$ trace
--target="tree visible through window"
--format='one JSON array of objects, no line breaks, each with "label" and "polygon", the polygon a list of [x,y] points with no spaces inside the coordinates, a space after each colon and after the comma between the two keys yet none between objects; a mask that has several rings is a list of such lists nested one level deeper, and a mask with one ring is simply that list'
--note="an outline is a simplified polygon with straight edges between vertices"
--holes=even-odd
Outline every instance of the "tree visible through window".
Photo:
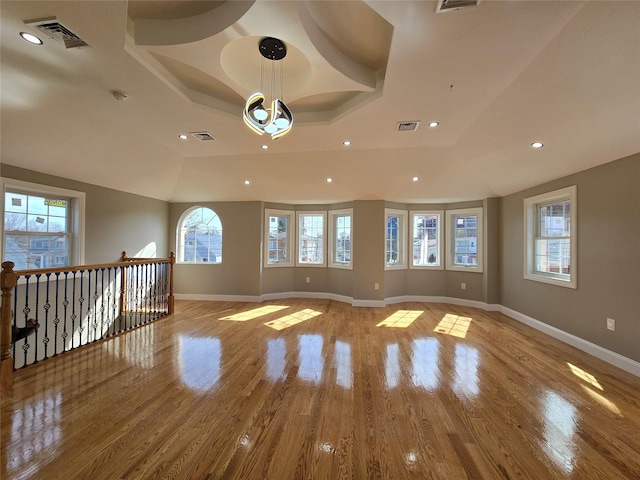
[{"label": "tree visible through window", "polygon": [[222,263],[222,224],[220,219],[214,211],[205,207],[196,207],[183,215],[178,227],[179,234],[178,245],[178,260],[185,263]]},{"label": "tree visible through window", "polygon": [[413,244],[412,261],[411,268],[430,267],[439,267],[441,264],[440,256],[441,246],[440,247],[441,212],[411,212],[411,219],[413,236],[412,240]]}]

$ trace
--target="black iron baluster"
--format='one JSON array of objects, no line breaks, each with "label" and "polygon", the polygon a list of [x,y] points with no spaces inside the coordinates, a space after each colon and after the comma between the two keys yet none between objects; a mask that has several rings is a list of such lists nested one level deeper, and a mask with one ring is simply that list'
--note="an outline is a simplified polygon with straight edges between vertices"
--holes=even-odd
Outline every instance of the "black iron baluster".
[{"label": "black iron baluster", "polygon": [[[35,308],[35,319],[36,325],[38,322],[38,311],[40,292],[40,282],[41,274],[36,274],[35,279],[36,277],[36,285]],[[38,363],[38,329],[36,328],[34,332],[34,363]],[[28,318],[27,320],[27,326],[28,324]]]},{"label": "black iron baluster", "polygon": [[[101,269],[101,294],[100,298],[101,302],[100,312],[100,338],[105,338],[104,320],[105,310],[105,298],[106,292],[104,283],[105,269],[103,266]],[[107,299],[108,301],[108,296]]]},{"label": "black iron baluster", "polygon": [[[83,289],[84,279],[84,270],[80,270],[80,295],[78,301],[79,308],[78,321],[78,329],[79,337],[78,346],[82,346],[82,336],[84,328],[83,325],[83,313],[82,313],[84,301],[84,293]],[[74,335],[75,337],[75,330]]]},{"label": "black iron baluster", "polygon": [[67,332],[68,322],[68,308],[69,304],[68,297],[68,276],[69,272],[64,272],[64,290],[63,311],[64,315],[63,324],[63,331],[62,335],[63,343],[63,348],[62,353],[66,352],[67,348],[67,344],[66,340],[68,336],[68,330]]},{"label": "black iron baluster", "polygon": [[44,335],[43,339],[44,349],[44,359],[49,358],[49,342],[50,342],[48,325],[49,321],[49,312],[51,307],[50,300],[50,280],[51,274],[50,272],[46,274],[46,296],[44,308]]},{"label": "black iron baluster", "polygon": [[71,349],[74,349],[75,328],[75,321],[77,317],[76,314],[76,286],[77,270],[72,270],[73,277],[72,300],[71,304],[72,308],[71,319]]},{"label": "black iron baluster", "polygon": [[[30,310],[29,305],[29,282],[32,275],[25,275],[25,302],[22,311],[24,315],[25,327],[26,327]],[[23,364],[21,368],[25,367],[27,364],[27,353],[30,346],[28,342],[28,337],[26,334],[23,340],[21,348],[23,352]]]},{"label": "black iron baluster", "polygon": [[54,332],[54,352],[53,356],[58,356],[58,349],[57,345],[58,341],[58,327],[60,322],[59,313],[59,292],[60,276],[60,272],[56,272],[55,304]]}]

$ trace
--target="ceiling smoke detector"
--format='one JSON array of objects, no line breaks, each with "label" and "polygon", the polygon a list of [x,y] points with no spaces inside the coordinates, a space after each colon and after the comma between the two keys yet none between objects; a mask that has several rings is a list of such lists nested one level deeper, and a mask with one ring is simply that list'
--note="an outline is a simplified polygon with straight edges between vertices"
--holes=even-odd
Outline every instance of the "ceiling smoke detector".
[{"label": "ceiling smoke detector", "polygon": [[398,122],[396,126],[396,131],[401,132],[410,131],[416,131],[420,123],[420,121],[406,121],[404,122]]}]

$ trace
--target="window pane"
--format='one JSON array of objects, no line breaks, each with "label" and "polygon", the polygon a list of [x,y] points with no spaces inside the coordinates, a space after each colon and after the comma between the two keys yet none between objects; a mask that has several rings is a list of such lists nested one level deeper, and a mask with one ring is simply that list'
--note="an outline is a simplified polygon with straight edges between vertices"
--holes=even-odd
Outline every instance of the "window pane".
[{"label": "window pane", "polygon": [[570,274],[570,238],[564,238],[562,239],[536,239],[535,244],[535,267],[536,271],[544,273],[566,275]]},{"label": "window pane", "polygon": [[435,214],[415,214],[413,218],[413,266],[436,266],[440,264],[438,239],[439,215]]},{"label": "window pane", "polygon": [[285,263],[289,261],[288,248],[289,216],[269,216],[268,219],[269,223],[268,230],[269,238],[268,259],[268,263]]},{"label": "window pane", "polygon": [[570,235],[570,203],[567,199],[566,201],[545,205],[538,207],[538,236],[543,237],[564,237]]},{"label": "window pane", "polygon": [[208,262],[215,263],[222,263],[222,224],[220,219],[214,211],[208,208],[200,207],[190,212],[184,219],[181,226],[182,261],[187,262],[204,263]]},{"label": "window pane", "polygon": [[350,237],[351,231],[351,216],[348,215],[335,216],[335,254],[334,263],[349,264],[351,260],[351,241]]},{"label": "window pane", "polygon": [[321,264],[324,262],[324,253],[323,249],[324,243],[324,215],[320,214],[307,214],[299,216],[300,223],[299,254],[299,263]]},{"label": "window pane", "polygon": [[386,232],[386,258],[387,264],[396,264],[400,262],[401,258],[400,259],[399,229],[400,220],[399,216],[387,215]]},{"label": "window pane", "polygon": [[477,215],[462,215],[453,217],[454,223],[454,251],[453,260],[455,265],[477,266]]},{"label": "window pane", "polygon": [[[5,192],[5,201],[4,223],[5,229],[5,259],[15,262],[16,269],[45,268],[68,266],[70,262],[70,239],[69,200],[40,195]],[[57,234],[51,236],[49,232]]]}]

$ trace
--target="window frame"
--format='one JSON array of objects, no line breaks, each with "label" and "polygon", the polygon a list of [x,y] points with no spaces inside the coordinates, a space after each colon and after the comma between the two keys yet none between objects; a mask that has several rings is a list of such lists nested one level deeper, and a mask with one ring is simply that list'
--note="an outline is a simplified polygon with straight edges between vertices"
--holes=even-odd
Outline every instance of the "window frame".
[{"label": "window frame", "polygon": [[[577,289],[578,264],[577,237],[577,210],[578,206],[577,199],[577,185],[571,186],[529,197],[524,199],[524,279],[567,288]],[[542,238],[537,236],[538,207],[567,200],[570,204],[569,220],[570,224],[570,239],[569,244],[570,272],[567,278],[556,274],[540,272],[535,269],[535,238]]]},{"label": "window frame", "polygon": [[[219,265],[223,263],[224,235],[224,227],[221,216],[216,211],[209,207],[201,205],[195,205],[190,207],[183,212],[179,218],[176,227],[176,264],[197,265]],[[184,261],[184,250],[182,230],[183,230],[183,223],[191,213],[199,209],[206,209],[211,211],[217,217],[220,222],[221,233],[220,260],[212,262],[208,261]]]},{"label": "window frame", "polygon": [[[446,270],[453,271],[457,271],[483,273],[484,269],[484,211],[483,207],[475,207],[471,208],[467,208],[447,210],[445,214],[446,218]],[[472,216],[476,215],[476,265],[464,265],[454,263],[456,241],[455,240],[455,218],[459,216]]]},{"label": "window frame", "polygon": [[[264,218],[264,228],[263,233],[264,237],[263,246],[264,244],[263,255],[264,257],[263,264],[265,268],[292,267],[295,265],[295,249],[296,217],[295,212],[291,210],[271,209],[265,209]],[[269,216],[285,217],[288,217],[288,222],[286,244],[286,257],[285,261],[279,262],[269,262],[269,235],[270,231],[269,224]]]},{"label": "window frame", "polygon": [[[385,208],[384,227],[384,233],[385,243],[384,254],[385,270],[401,270],[407,268],[407,247],[408,243],[407,238],[407,225],[408,213],[406,210],[402,210],[390,208]],[[398,254],[399,260],[395,263],[389,263],[388,259],[388,245],[389,241],[388,234],[388,219],[392,216],[398,217],[399,221],[398,230]]]},{"label": "window frame", "polygon": [[[353,270],[353,211],[352,207],[347,209],[330,210],[328,215],[329,217],[328,225],[329,229],[328,264],[329,268],[335,268]],[[339,262],[336,258],[337,253],[336,249],[337,233],[338,235],[336,224],[338,217],[350,217],[349,230],[350,253],[348,262]]]},{"label": "window frame", "polygon": [[[444,247],[443,243],[444,235],[443,228],[444,220],[444,211],[440,210],[411,210],[409,213],[409,226],[411,234],[408,237],[411,245],[410,246],[411,249],[409,267],[411,269],[419,269],[440,270],[444,270]],[[413,240],[414,218],[420,216],[427,216],[437,216],[436,242],[438,255],[436,259],[437,261],[435,265],[414,264],[413,246]]]},{"label": "window frame", "polygon": [[49,195],[68,199],[70,203],[70,211],[68,220],[69,224],[69,237],[70,241],[69,252],[69,266],[83,265],[85,261],[85,215],[86,193],[69,189],[40,184],[3,177],[0,181],[2,184],[2,197],[1,204],[3,215],[3,220],[0,226],[0,254],[1,258],[5,259],[5,232],[4,227],[5,221],[4,217],[5,213],[5,197],[7,192],[13,192],[23,194],[38,196],[44,196]]},{"label": "window frame", "polygon": [[[295,265],[302,267],[326,267],[327,263],[327,211],[296,211],[296,257]],[[301,248],[302,234],[302,224],[301,217],[305,216],[317,216],[322,218],[322,261],[318,262],[304,261],[300,258],[303,249]]]}]

